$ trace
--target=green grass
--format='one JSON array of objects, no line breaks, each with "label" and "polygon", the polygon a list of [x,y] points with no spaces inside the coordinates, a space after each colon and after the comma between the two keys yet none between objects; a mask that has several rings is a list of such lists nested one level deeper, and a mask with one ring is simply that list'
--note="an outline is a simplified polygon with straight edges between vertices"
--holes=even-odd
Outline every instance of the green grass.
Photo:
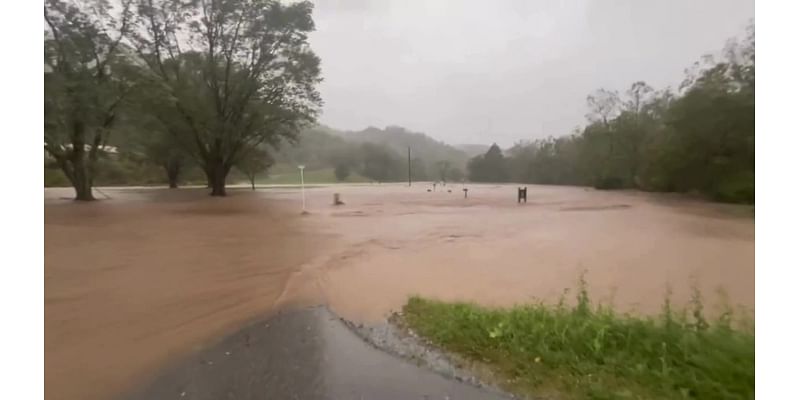
[{"label": "green grass", "polygon": [[611,308],[591,305],[582,279],[575,306],[566,306],[563,300],[556,306],[537,304],[504,309],[490,309],[467,303],[446,303],[413,296],[403,308],[402,323],[440,347],[473,363],[476,369],[491,370],[492,381],[518,395],[563,399],[754,399],[755,351],[754,330],[749,316],[734,324],[731,312],[725,312],[713,321],[706,321],[697,291],[689,309],[676,312],[666,296],[662,313],[654,318],[615,313]]}]

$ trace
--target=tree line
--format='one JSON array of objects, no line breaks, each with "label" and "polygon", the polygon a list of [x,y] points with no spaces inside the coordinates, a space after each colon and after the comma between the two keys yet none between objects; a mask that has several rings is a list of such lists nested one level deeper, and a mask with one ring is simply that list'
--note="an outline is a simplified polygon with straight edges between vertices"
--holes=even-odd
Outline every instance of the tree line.
[{"label": "tree line", "polygon": [[602,189],[634,188],[650,191],[675,192],[697,192],[719,201],[753,203],[755,199],[754,147],[755,125],[755,27],[751,23],[743,40],[732,40],[726,43],[721,61],[708,56],[688,69],[685,79],[676,92],[670,89],[656,90],[644,82],[636,81],[623,93],[601,88],[587,97],[588,125],[566,136],[517,143],[504,154],[497,145],[468,162],[469,180],[481,182],[515,182],[540,184],[589,185]]},{"label": "tree line", "polygon": [[[307,1],[286,4],[270,0],[222,0],[207,2],[172,0],[125,0],[113,3],[107,0],[80,2],[46,0],[44,7],[45,33],[45,150],[47,158],[61,170],[75,190],[77,200],[93,200],[92,186],[114,143],[125,143],[125,151],[135,148],[164,170],[173,186],[187,164],[201,170],[213,196],[225,196],[228,173],[237,166],[245,174],[272,162],[264,146],[277,147],[283,141],[292,142],[301,129],[314,123],[322,102],[316,87],[321,80],[320,60],[309,47],[308,34],[315,28],[312,16],[313,5]],[[125,132],[133,136],[120,138]]]}]

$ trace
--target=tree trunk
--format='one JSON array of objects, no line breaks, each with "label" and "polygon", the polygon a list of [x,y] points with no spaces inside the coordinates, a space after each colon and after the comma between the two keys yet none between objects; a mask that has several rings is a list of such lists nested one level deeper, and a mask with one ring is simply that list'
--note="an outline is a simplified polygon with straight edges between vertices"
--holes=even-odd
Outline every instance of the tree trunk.
[{"label": "tree trunk", "polygon": [[74,174],[76,175],[73,184],[76,194],[75,200],[82,201],[92,201],[96,199],[93,196],[91,180],[86,170],[82,171],[84,172]]},{"label": "tree trunk", "polygon": [[66,163],[71,165],[72,175],[71,180],[76,193],[75,200],[82,201],[91,201],[95,200],[92,190],[92,169],[89,164],[91,161],[86,159],[84,151],[73,151],[70,158]]},{"label": "tree trunk", "polygon": [[178,175],[177,171],[173,171],[171,170],[167,172],[168,174],[168,178],[169,188],[172,189],[178,188]]},{"label": "tree trunk", "polygon": [[169,188],[173,189],[178,187],[178,181],[180,170],[180,162],[173,160],[168,162],[165,166],[166,171],[169,185]]},{"label": "tree trunk", "polygon": [[223,162],[217,162],[212,168],[213,175],[211,196],[226,196],[226,179],[229,168],[225,166]]},{"label": "tree trunk", "polygon": [[93,184],[94,164],[96,160],[96,155],[97,147],[100,143],[99,136],[95,137],[94,145],[88,158],[84,146],[84,131],[85,127],[81,121],[76,121],[73,125],[73,129],[71,135],[71,142],[72,148],[68,150],[61,146],[53,147],[45,146],[45,150],[55,159],[59,166],[74,188],[76,201],[91,201],[95,200],[92,189]]}]

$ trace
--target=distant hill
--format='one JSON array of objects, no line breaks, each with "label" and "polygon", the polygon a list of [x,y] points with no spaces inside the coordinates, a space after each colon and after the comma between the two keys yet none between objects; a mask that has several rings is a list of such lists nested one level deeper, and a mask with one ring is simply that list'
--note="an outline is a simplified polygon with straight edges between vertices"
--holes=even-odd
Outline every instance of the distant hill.
[{"label": "distant hill", "polygon": [[[411,146],[412,166],[412,177],[416,180],[432,180],[441,175],[441,166],[446,164],[448,179],[458,180],[464,175],[469,155],[463,151],[421,133],[413,132],[401,127],[391,126],[384,129],[370,127],[360,131],[341,131],[320,125],[299,132],[295,143],[283,142],[279,148],[272,151],[277,164],[272,168],[276,174],[283,169],[294,169],[297,165],[304,164],[308,171],[331,169],[344,162],[349,165],[353,172],[364,172],[369,165],[375,176],[383,174],[383,179],[396,180],[407,177],[407,150]],[[374,170],[377,161],[385,170]]]},{"label": "distant hill", "polygon": [[481,154],[485,154],[488,150],[490,146],[481,144],[461,144],[453,146],[467,154],[470,158]]},{"label": "distant hill", "polygon": [[278,150],[273,152],[277,162],[297,165],[304,164],[310,169],[324,168],[330,166],[332,162],[332,157],[338,153],[343,151],[352,144],[342,137],[340,132],[325,126],[317,126],[301,131],[298,136],[296,143],[283,142]]},{"label": "distant hill", "polygon": [[349,141],[374,143],[387,146],[399,154],[405,157],[408,147],[411,147],[412,158],[419,158],[430,164],[434,164],[439,161],[448,161],[455,167],[463,169],[469,157],[467,153],[443,142],[434,139],[422,133],[413,132],[399,126],[388,126],[384,130],[374,127],[370,127],[360,131],[350,131],[342,132],[341,136]]}]

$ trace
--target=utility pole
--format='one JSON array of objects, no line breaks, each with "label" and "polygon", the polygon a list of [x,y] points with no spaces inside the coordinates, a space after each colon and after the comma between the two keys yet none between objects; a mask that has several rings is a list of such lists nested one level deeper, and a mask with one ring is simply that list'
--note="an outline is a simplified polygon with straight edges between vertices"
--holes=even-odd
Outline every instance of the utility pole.
[{"label": "utility pole", "polygon": [[409,145],[408,150],[408,185],[410,188],[412,179],[411,174],[411,148]]}]

